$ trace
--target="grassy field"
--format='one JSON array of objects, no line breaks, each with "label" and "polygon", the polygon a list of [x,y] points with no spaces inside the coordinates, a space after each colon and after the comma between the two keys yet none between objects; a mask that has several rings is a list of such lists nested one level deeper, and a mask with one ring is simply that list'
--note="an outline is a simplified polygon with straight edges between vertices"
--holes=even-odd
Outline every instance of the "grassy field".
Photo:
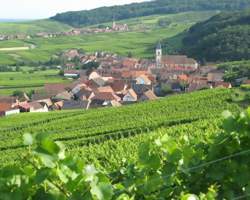
[{"label": "grassy field", "polygon": [[21,72],[1,72],[0,75],[0,95],[12,95],[14,91],[18,90],[19,91],[29,92],[29,91],[41,88],[46,83],[54,83],[65,82],[68,80],[64,80],[62,77],[58,76],[58,70],[47,70],[45,71],[35,71],[31,73],[27,71]]},{"label": "grassy field", "polygon": [[73,28],[68,25],[54,21],[50,20],[35,20],[37,21],[18,22],[1,22],[0,25],[0,33],[3,34],[34,34],[40,32],[59,32],[67,30],[71,30],[69,29]]},{"label": "grassy field", "polygon": [[[33,44],[37,48],[24,51],[0,52],[0,64],[12,64],[19,60],[36,61],[47,61],[54,54],[63,50],[73,48],[83,48],[86,52],[105,51],[114,52],[123,55],[127,55],[129,51],[136,57],[142,57],[144,58],[153,57],[155,44],[160,40],[164,40],[169,39],[170,41],[178,35],[189,28],[190,26],[199,21],[203,21],[217,13],[218,12],[190,12],[186,13],[183,13],[167,15],[160,15],[131,19],[119,22],[117,23],[127,23],[131,28],[131,32],[121,33],[108,33],[88,35],[65,37],[51,38],[47,39],[41,38],[37,38],[29,40],[0,42],[0,48],[15,47],[27,46]],[[166,26],[162,27],[157,24],[160,19],[167,19],[171,22]],[[179,36],[178,41],[172,42],[176,47],[176,44],[181,45],[181,39]]]}]

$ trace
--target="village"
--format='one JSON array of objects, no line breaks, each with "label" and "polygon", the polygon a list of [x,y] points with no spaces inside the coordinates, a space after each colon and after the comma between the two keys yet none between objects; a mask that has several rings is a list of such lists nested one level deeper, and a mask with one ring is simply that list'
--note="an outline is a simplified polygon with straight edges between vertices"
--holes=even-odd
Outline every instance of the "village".
[{"label": "village", "polygon": [[[204,66],[200,67],[197,61],[184,55],[163,55],[163,51],[160,42],[156,48],[154,60],[146,59],[141,59],[119,56],[115,54],[100,52],[93,54],[82,54],[76,49],[72,49],[65,51],[62,55],[67,61],[65,66],[58,66],[63,72],[62,76],[72,81],[68,83],[59,83],[45,84],[43,89],[34,91],[31,97],[24,93],[21,98],[10,96],[0,97],[0,116],[6,116],[23,112],[47,112],[57,110],[64,110],[81,109],[86,110],[94,108],[107,107],[118,107],[139,102],[155,100],[165,96],[206,89],[221,88],[232,88],[231,84],[223,81],[224,72],[213,66]],[[84,66],[91,66],[87,69],[77,69],[77,67],[72,61],[77,58]]]},{"label": "village", "polygon": [[107,33],[116,32],[128,32],[129,30],[129,28],[127,24],[119,24],[114,21],[113,20],[112,26],[105,26],[103,25],[98,27],[82,28],[74,28],[68,31],[60,32],[39,32],[35,34],[31,35],[32,34],[26,35],[28,34],[9,34],[11,35],[4,34],[0,34],[0,41],[11,40],[28,40],[34,38],[54,38],[64,36],[77,36],[89,34]]}]

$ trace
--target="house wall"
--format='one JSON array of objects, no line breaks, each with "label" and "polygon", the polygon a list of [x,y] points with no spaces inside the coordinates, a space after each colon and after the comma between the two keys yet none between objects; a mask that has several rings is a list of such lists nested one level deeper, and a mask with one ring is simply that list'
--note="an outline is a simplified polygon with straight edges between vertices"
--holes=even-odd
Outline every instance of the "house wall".
[{"label": "house wall", "polygon": [[47,112],[49,111],[47,106],[46,106],[43,108],[35,110],[34,108],[30,108],[30,112],[34,113],[38,113]]},{"label": "house wall", "polygon": [[15,114],[19,114],[20,113],[20,109],[13,109],[15,110],[10,110],[5,112],[5,116],[14,115]]},{"label": "house wall", "polygon": [[128,94],[124,96],[123,99],[124,102],[134,102],[137,100],[135,99],[131,96]]}]

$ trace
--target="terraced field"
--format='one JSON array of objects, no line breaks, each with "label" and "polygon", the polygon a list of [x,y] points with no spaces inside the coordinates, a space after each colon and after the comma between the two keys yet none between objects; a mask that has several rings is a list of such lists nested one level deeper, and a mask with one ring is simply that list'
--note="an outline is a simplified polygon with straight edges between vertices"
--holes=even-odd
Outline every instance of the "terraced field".
[{"label": "terraced field", "polygon": [[[22,143],[22,134],[26,133],[30,133],[34,134],[39,133],[50,134],[53,139],[57,141],[63,141],[73,155],[80,155],[87,162],[93,162],[107,170],[114,170],[122,164],[122,158],[130,160],[135,159],[137,148],[140,142],[164,133],[171,131],[174,135],[179,126],[180,130],[177,134],[181,134],[185,130],[189,130],[187,134],[192,134],[192,130],[204,130],[212,128],[216,129],[219,122],[221,112],[227,109],[235,111],[239,109],[237,105],[232,104],[227,101],[231,96],[231,90],[209,90],[165,98],[157,101],[149,102],[118,108],[109,108],[84,111],[60,112],[41,114],[26,114],[4,118],[0,120],[0,159],[2,166],[11,163],[20,162],[20,154],[26,150]],[[195,124],[192,129],[188,129],[189,125]]]}]

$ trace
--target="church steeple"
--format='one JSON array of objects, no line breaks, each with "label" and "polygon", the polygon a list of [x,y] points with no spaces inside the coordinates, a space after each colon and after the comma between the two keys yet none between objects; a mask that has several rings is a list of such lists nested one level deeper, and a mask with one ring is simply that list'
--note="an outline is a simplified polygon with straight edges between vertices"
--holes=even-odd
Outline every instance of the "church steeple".
[{"label": "church steeple", "polygon": [[157,45],[156,50],[156,67],[159,68],[162,66],[162,47],[160,41]]}]

